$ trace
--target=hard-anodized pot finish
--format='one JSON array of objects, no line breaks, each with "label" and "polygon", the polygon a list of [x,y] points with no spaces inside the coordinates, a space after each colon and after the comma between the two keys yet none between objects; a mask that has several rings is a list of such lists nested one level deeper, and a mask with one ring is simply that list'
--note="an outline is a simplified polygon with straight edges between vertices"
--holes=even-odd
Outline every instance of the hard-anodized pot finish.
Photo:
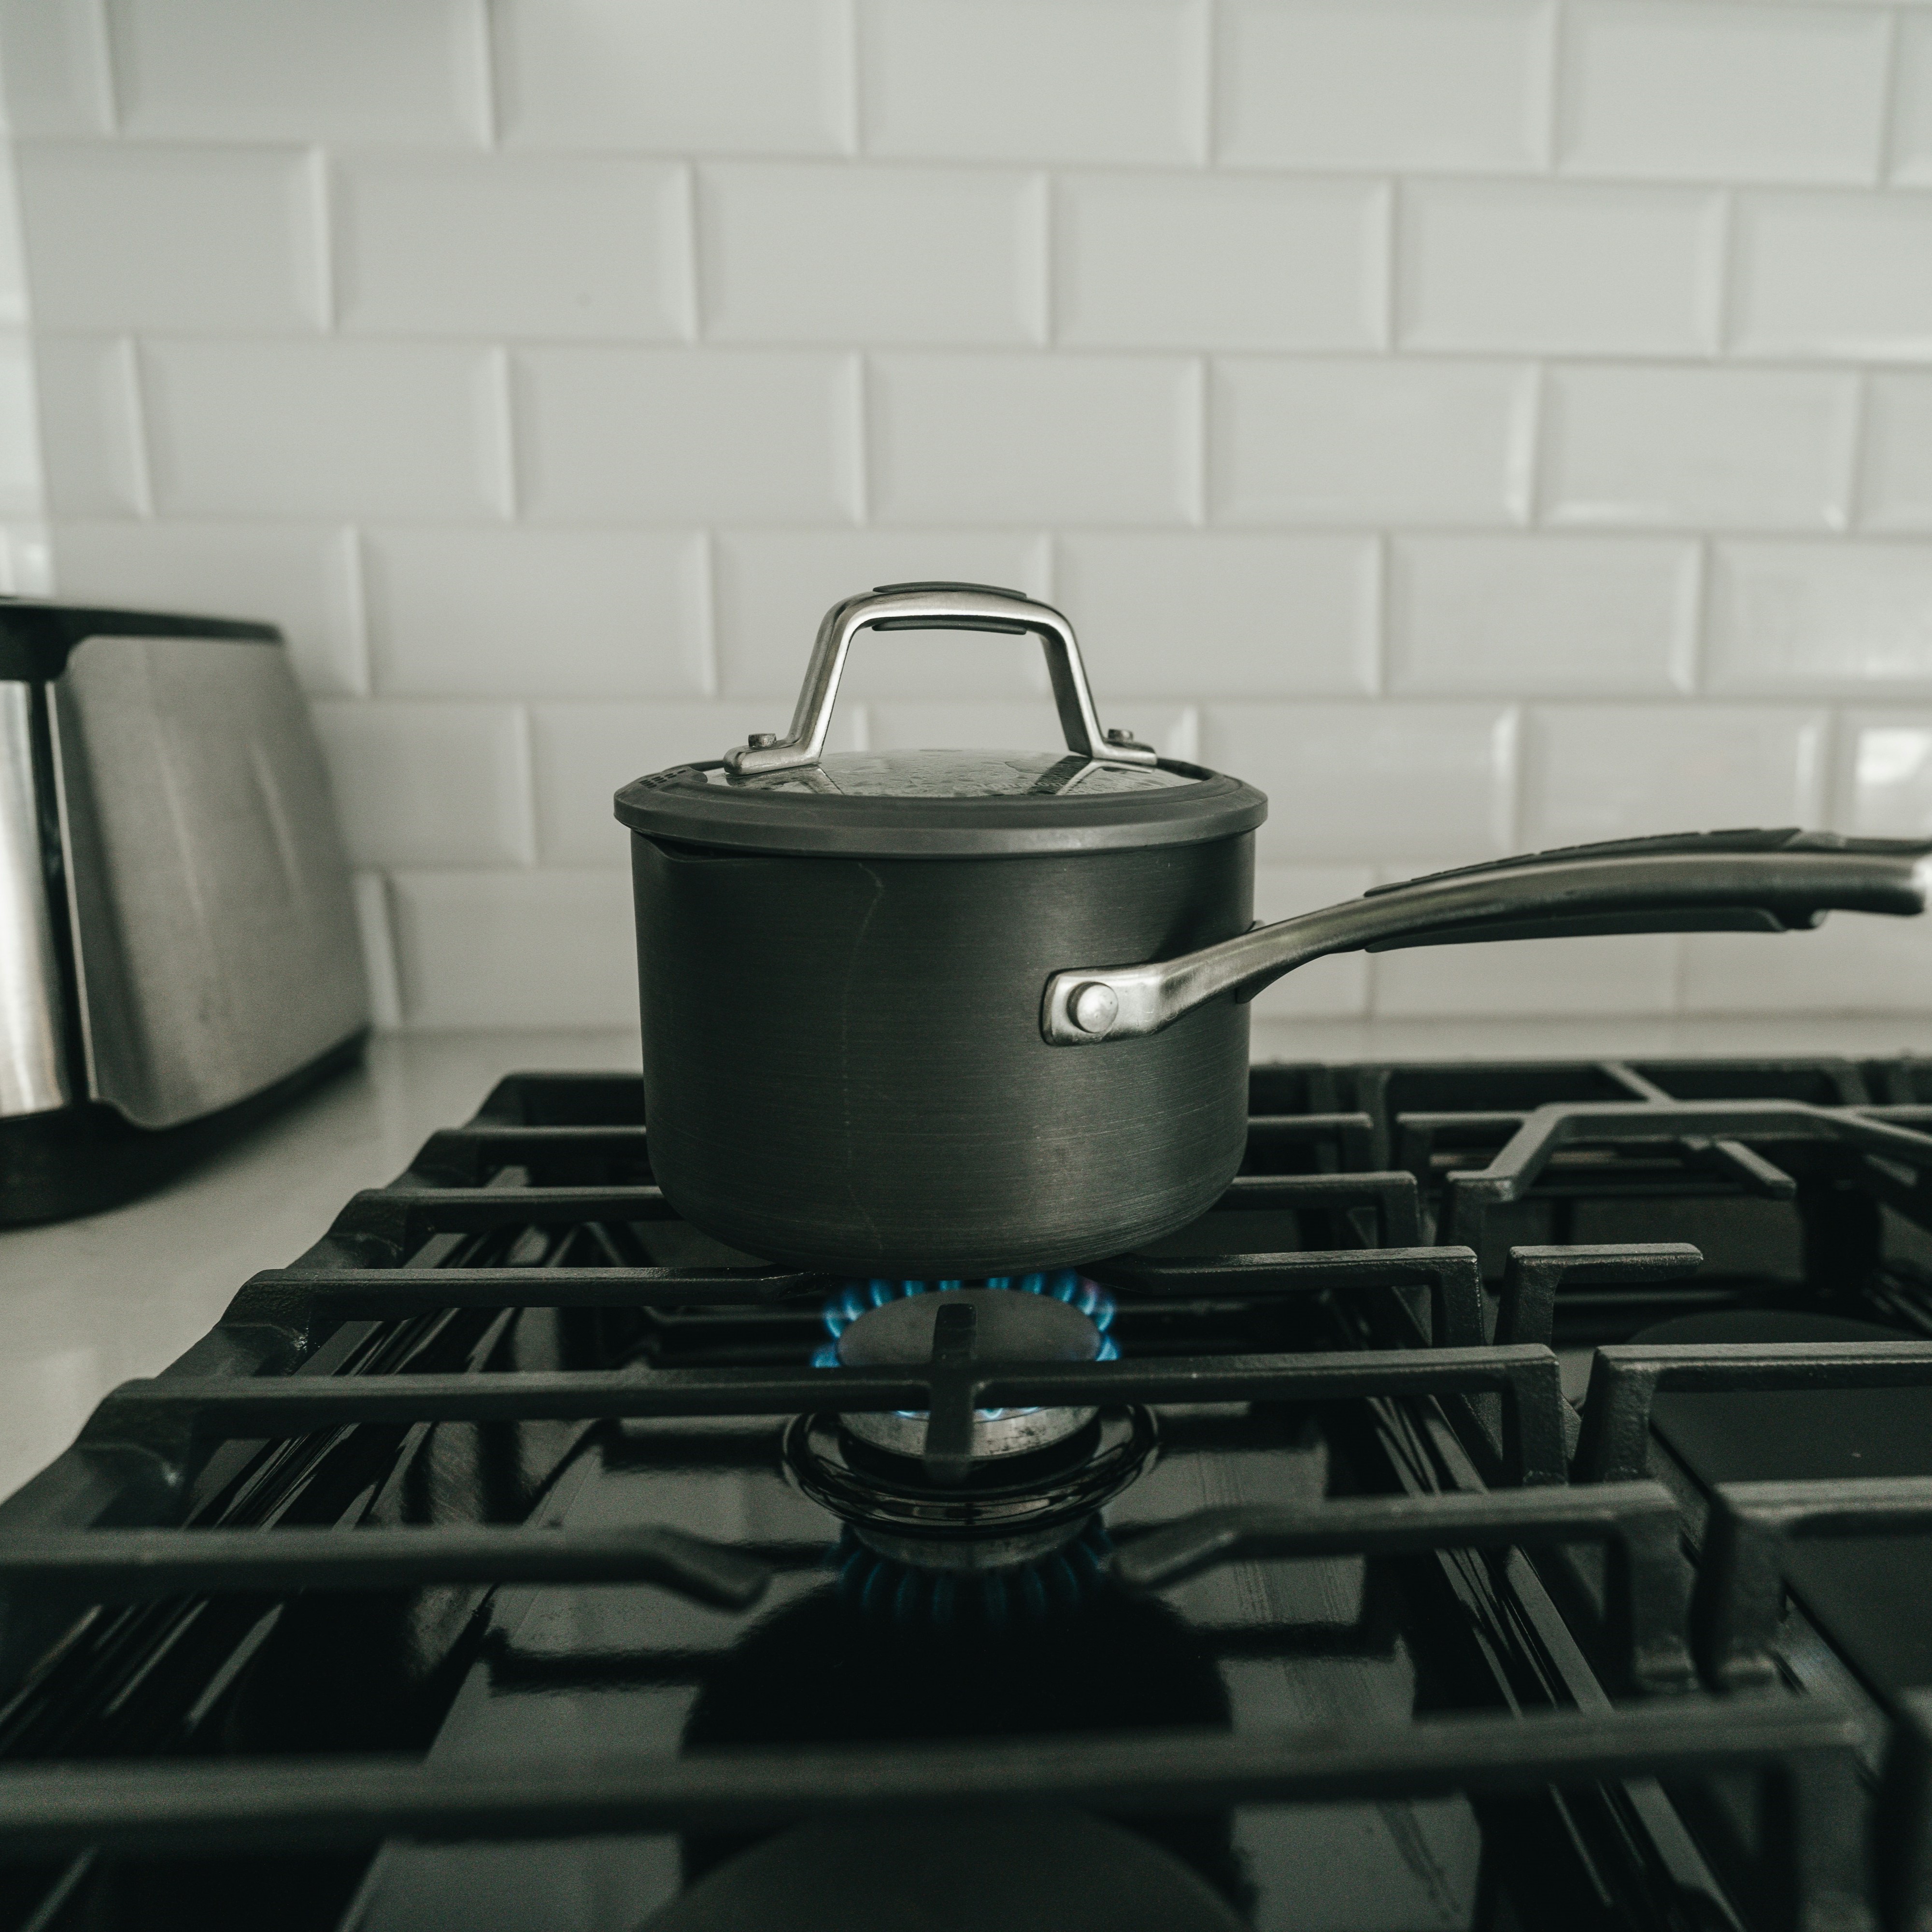
[{"label": "hard-anodized pot finish", "polygon": [[1252,920],[1252,835],[1199,845],[979,860],[884,860],[718,851],[632,836],[648,1128],[653,1176],[688,1220],[734,1247],[784,1264],[862,1275],[971,1278],[1098,1258],[1156,1237],[1204,1212],[1234,1174],[1244,1145],[1248,1008],[1227,1000],[1208,1003],[1158,1034],[1105,1054],[1064,1054],[1042,1040],[1037,1020],[1040,985],[1057,964],[1080,957],[1156,958],[1238,934]]}]

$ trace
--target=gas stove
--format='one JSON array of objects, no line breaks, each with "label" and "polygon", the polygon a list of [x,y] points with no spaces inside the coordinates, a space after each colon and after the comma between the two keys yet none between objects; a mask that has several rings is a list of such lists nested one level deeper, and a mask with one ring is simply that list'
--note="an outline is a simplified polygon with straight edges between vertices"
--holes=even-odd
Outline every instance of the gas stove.
[{"label": "gas stove", "polygon": [[1142,1252],[990,1281],[850,1281],[771,1268],[686,1224],[652,1184],[639,1081],[617,1075],[513,1076],[466,1126],[434,1134],[394,1185],[358,1196],[299,1261],[248,1281],[214,1330],[166,1372],[110,1394],[70,1449],[0,1508],[0,1924],[19,1928],[248,1927],[572,1932],[902,1923],[1176,1928],[1905,1927],[1932,1905],[1932,1062],[1818,1060],[1265,1066],[1254,1070],[1244,1168],[1212,1212]]}]

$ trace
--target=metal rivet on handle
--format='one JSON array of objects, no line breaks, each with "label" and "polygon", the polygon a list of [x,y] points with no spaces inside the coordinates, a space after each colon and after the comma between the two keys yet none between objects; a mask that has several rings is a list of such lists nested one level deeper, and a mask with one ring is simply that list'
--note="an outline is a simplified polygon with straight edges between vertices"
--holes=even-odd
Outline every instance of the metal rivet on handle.
[{"label": "metal rivet on handle", "polygon": [[1118,1016],[1119,998],[1113,988],[1103,982],[1085,982],[1074,990],[1067,1001],[1067,1012],[1074,1025],[1083,1032],[1092,1034],[1106,1034]]},{"label": "metal rivet on handle", "polygon": [[778,734],[773,732],[755,732],[749,734],[747,740],[749,748],[755,749],[766,748],[774,746],[778,742]]}]

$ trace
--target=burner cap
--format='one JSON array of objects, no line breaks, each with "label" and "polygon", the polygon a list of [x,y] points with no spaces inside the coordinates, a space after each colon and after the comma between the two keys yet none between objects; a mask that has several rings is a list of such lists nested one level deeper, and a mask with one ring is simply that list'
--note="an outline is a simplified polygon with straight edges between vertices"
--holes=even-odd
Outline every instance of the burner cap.
[{"label": "burner cap", "polygon": [[[974,1312],[974,1359],[986,1364],[1095,1360],[1102,1352],[1102,1331],[1088,1316],[1066,1303],[1046,1296],[997,1289],[946,1290],[889,1301],[864,1313],[842,1332],[837,1345],[838,1360],[848,1366],[922,1365],[932,1359],[936,1326],[942,1310],[964,1304]],[[1093,1408],[980,1411],[974,1418],[971,1448],[974,1458],[1028,1454],[1064,1438],[1086,1426],[1096,1412]],[[841,1418],[845,1428],[860,1439],[897,1454],[916,1457],[925,1448],[926,1418],[922,1413],[850,1413]]]}]

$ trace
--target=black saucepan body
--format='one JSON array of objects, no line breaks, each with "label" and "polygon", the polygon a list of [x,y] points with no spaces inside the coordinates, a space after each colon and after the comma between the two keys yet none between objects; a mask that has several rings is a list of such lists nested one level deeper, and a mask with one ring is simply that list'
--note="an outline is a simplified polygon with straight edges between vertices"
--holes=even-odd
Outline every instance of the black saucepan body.
[{"label": "black saucepan body", "polygon": [[1041,988],[1054,970],[1078,960],[1161,958],[1235,936],[1252,921],[1252,835],[1245,832],[1204,843],[1032,856],[907,858],[737,852],[632,835],[647,1124],[653,1175],[682,1215],[718,1240],[775,1262],[861,1276],[969,1279],[1100,1258],[1178,1227],[1209,1207],[1238,1168],[1244,1139],[1249,1008],[1225,998],[1209,1002],[1162,1032],[1097,1054],[1057,1049],[1041,1036]]}]

